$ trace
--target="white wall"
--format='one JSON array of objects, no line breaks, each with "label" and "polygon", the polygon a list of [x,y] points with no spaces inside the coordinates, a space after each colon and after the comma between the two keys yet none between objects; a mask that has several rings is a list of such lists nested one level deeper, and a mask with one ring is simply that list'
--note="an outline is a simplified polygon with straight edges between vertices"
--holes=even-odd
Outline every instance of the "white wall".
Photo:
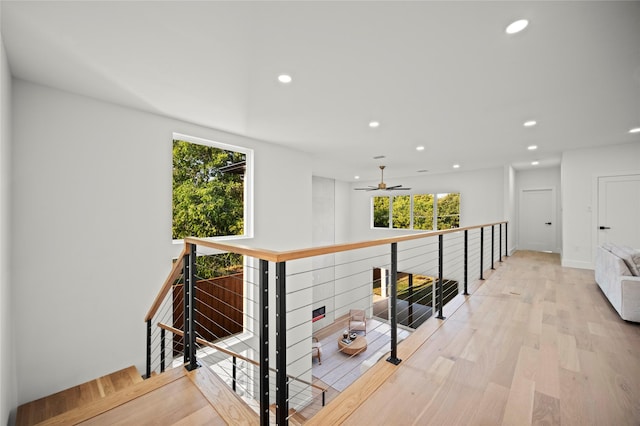
[{"label": "white wall", "polygon": [[[528,189],[542,189],[553,188],[555,191],[556,215],[552,220],[556,227],[556,245],[554,252],[561,253],[562,227],[561,202],[561,171],[559,166],[538,169],[520,170],[516,172],[516,208],[515,217],[519,219],[520,209],[519,203],[521,191]],[[518,227],[511,227],[516,235],[517,246],[520,246],[520,237]]]},{"label": "white wall", "polygon": [[512,254],[516,246],[515,230],[516,218],[516,191],[515,187],[516,185],[515,180],[516,170],[511,166],[505,166],[504,171],[504,206],[505,216],[504,220],[508,220],[507,229],[507,253]]},{"label": "white wall", "polygon": [[595,203],[594,183],[597,176],[606,174],[640,170],[640,142],[615,145],[605,147],[570,151],[563,153],[561,169],[562,189],[563,255],[562,262],[563,266],[593,269],[593,254],[596,243],[596,230],[593,224],[594,215],[598,213]]},{"label": "white wall", "polygon": [[11,202],[10,198],[11,150],[11,103],[12,99],[11,86],[11,76],[3,43],[0,35],[0,195],[0,424],[8,424],[11,410],[17,406],[14,347],[14,339],[12,322],[14,313],[11,301],[10,246],[10,210]]},{"label": "white wall", "polygon": [[[348,242],[350,212],[348,208],[350,192],[349,184],[336,180],[313,176],[313,246],[324,246]],[[336,319],[336,270],[330,266],[335,266],[336,254],[312,257],[314,271],[313,276],[313,309],[324,306],[326,310],[326,317],[312,324],[314,331],[329,325]],[[338,316],[342,314],[342,310],[339,310]]]},{"label": "white wall", "polygon": [[[335,244],[336,220],[336,211],[335,180],[321,177],[313,176],[313,234],[312,238],[313,246],[325,246]],[[312,257],[312,266],[314,271],[312,275],[313,289],[313,310],[325,306],[325,317],[313,323],[313,331],[330,325],[335,319],[334,313],[335,275],[334,271],[335,261],[335,255],[328,255]]]},{"label": "white wall", "polygon": [[21,81],[14,81],[14,137],[12,203],[13,230],[12,289],[15,293],[15,320],[18,390],[18,404],[23,403],[133,364],[144,372],[145,332],[144,316],[170,268],[174,248],[171,242],[171,143],[174,132],[255,149],[255,237],[251,244],[278,250],[311,246],[311,162],[307,155],[258,141],[66,93]]}]

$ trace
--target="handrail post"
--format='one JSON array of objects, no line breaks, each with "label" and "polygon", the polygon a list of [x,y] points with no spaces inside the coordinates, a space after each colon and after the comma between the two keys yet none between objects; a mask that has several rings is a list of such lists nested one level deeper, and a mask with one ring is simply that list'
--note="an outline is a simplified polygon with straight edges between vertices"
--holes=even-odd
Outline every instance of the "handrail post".
[{"label": "handrail post", "polygon": [[391,243],[391,274],[390,297],[390,309],[391,343],[391,353],[387,361],[397,366],[401,361],[397,356],[397,243]]},{"label": "handrail post", "polygon": [[435,317],[442,320],[446,318],[443,315],[443,236],[441,233],[438,237],[439,254],[438,259],[438,281],[436,285],[436,289],[437,299],[436,303],[438,307],[438,315]]},{"label": "handrail post", "polygon": [[236,358],[234,355],[232,358],[232,389],[235,393],[237,388],[236,382],[237,380],[237,363]]},{"label": "handrail post", "polygon": [[503,262],[502,259],[502,223],[500,223],[499,226],[499,262]]},{"label": "handrail post", "polygon": [[407,302],[408,300],[408,311],[407,326],[412,327],[414,319],[413,316],[414,293],[413,282],[413,273],[408,274],[408,291],[407,293],[408,297]]},{"label": "handrail post", "polygon": [[146,327],[147,337],[146,341],[147,345],[146,350],[146,376],[144,377],[149,378],[151,375],[151,319],[149,319],[146,323]]},{"label": "handrail post", "polygon": [[259,373],[260,381],[259,385],[260,393],[260,425],[267,426],[269,422],[269,345],[268,341],[269,337],[269,331],[268,327],[269,321],[269,312],[268,283],[269,265],[268,261],[260,259],[259,274],[259,318],[260,324],[259,337],[260,345],[259,354],[260,358]]},{"label": "handrail post", "polygon": [[469,295],[468,290],[468,230],[465,230],[464,233],[464,295]]},{"label": "handrail post", "polygon": [[185,362],[189,362],[185,369],[191,371],[199,367],[196,357],[196,347],[195,342],[196,338],[195,327],[195,303],[196,297],[195,292],[196,288],[195,281],[195,268],[196,248],[194,244],[189,244],[189,254],[185,259],[186,268],[184,288],[185,288],[185,316],[184,320],[185,324],[184,336],[185,344]]},{"label": "handrail post", "polygon": [[165,371],[166,365],[166,355],[165,351],[166,337],[166,332],[164,328],[160,328],[160,346],[161,344],[160,351],[160,371],[161,373]]},{"label": "handrail post", "polygon": [[494,233],[494,226],[496,225],[491,225],[491,269],[494,270]]},{"label": "handrail post", "polygon": [[505,257],[508,257],[508,222],[505,222]]},{"label": "handrail post", "polygon": [[480,226],[480,276],[479,280],[484,280],[483,275],[483,261],[484,241],[484,231],[483,233],[484,228]]},{"label": "handrail post", "polygon": [[189,290],[188,292],[189,282],[190,254],[186,252],[183,258],[183,328],[183,337],[182,335],[183,343],[183,363],[189,363],[189,346],[188,335],[189,313]]},{"label": "handrail post", "polygon": [[286,369],[287,365],[286,358],[286,262],[278,262],[276,265],[276,424],[280,425],[284,425],[288,424],[288,408],[287,393],[288,383]]}]

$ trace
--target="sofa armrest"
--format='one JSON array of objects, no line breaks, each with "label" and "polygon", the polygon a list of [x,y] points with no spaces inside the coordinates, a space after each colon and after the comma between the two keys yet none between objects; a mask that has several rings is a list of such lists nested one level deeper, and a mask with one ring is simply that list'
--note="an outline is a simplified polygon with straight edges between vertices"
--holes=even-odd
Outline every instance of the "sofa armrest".
[{"label": "sofa armrest", "polygon": [[621,304],[620,315],[622,319],[635,322],[640,322],[640,277],[634,276],[630,277],[621,277]]}]

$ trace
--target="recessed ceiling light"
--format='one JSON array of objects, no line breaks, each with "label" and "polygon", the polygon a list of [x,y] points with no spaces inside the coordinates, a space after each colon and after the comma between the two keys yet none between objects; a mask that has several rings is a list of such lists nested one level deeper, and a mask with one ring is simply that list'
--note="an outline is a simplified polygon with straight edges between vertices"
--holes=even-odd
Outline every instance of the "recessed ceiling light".
[{"label": "recessed ceiling light", "polygon": [[375,128],[379,127],[380,123],[377,121],[373,121],[369,122],[369,127],[374,128]]},{"label": "recessed ceiling light", "polygon": [[354,179],[357,179],[355,180],[360,179],[360,176],[356,176],[358,175],[354,176]]},{"label": "recessed ceiling light", "polygon": [[531,164],[532,165],[534,166],[539,165],[539,161],[532,161]]},{"label": "recessed ceiling light", "polygon": [[524,124],[525,127],[532,127],[536,125],[538,123],[534,120],[528,120],[530,121],[526,121]]},{"label": "recessed ceiling light", "polygon": [[456,169],[460,168],[460,165],[459,164],[455,164],[452,166],[455,170]]},{"label": "recessed ceiling light", "polygon": [[514,34],[519,32],[525,29],[528,25],[528,20],[522,19],[514,22],[508,25],[505,31],[508,34]]},{"label": "recessed ceiling light", "polygon": [[417,146],[416,149],[418,151],[422,151],[426,148],[423,146]]},{"label": "recessed ceiling light", "polygon": [[635,127],[637,128],[633,128],[629,130],[629,133],[640,133],[640,127]]},{"label": "recessed ceiling light", "polygon": [[536,150],[538,148],[537,145],[531,145],[526,148],[529,150]]},{"label": "recessed ceiling light", "polygon": [[287,84],[292,82],[292,78],[290,75],[284,74],[282,74],[278,76],[278,80],[280,83]]}]

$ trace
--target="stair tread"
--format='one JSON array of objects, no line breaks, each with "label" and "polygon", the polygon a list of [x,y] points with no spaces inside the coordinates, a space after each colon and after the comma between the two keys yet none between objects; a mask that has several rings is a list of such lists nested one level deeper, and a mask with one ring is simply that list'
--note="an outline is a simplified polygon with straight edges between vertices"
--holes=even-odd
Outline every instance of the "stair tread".
[{"label": "stair tread", "polygon": [[130,366],[98,378],[60,391],[48,396],[18,406],[16,422],[16,426],[32,425],[56,416],[73,409],[117,392],[143,380],[135,366]]}]

